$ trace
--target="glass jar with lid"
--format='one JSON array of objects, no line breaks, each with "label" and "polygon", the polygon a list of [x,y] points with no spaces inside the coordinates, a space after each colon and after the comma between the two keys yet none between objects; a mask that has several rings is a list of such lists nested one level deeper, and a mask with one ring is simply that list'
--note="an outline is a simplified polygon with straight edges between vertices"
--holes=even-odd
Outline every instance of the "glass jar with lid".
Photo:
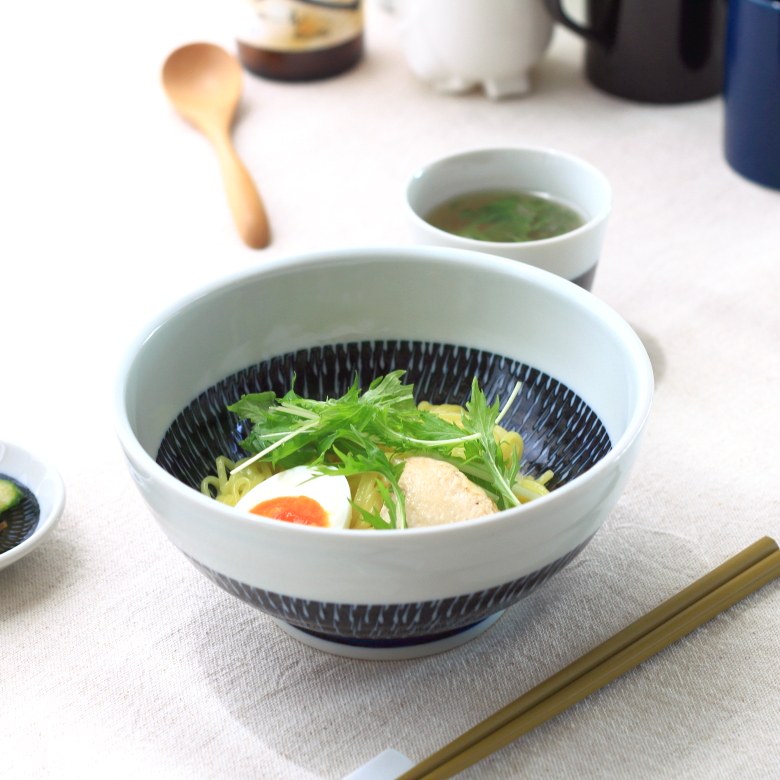
[{"label": "glass jar with lid", "polygon": [[289,81],[312,80],[334,76],[347,70],[356,64],[363,56],[363,15],[362,0],[238,0],[239,6],[238,30],[236,34],[239,58],[246,69],[257,75],[273,79]]}]

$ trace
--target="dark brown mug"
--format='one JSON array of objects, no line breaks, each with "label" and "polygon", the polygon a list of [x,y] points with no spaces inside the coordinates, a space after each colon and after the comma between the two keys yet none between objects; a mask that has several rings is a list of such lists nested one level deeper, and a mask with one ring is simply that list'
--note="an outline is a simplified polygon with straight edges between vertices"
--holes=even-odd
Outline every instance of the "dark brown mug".
[{"label": "dark brown mug", "polygon": [[564,9],[562,0],[545,0],[547,7],[556,20],[586,39],[585,74],[593,85],[611,94],[627,99],[652,103],[680,103],[711,97],[721,92],[723,81],[723,56],[727,0],[585,0],[586,22],[580,23],[571,18]]}]

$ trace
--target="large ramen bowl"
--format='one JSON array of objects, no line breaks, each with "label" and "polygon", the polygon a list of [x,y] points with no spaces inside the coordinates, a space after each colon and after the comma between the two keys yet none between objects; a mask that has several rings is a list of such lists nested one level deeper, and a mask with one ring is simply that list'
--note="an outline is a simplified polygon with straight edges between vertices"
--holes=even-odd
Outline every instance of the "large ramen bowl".
[{"label": "large ramen bowl", "polygon": [[[613,310],[583,289],[548,272],[487,254],[434,247],[405,247],[324,252],[270,262],[217,283],[166,310],[141,333],[121,366],[116,402],[117,430],[135,482],[166,536],[200,571],[223,589],[266,613],[293,636],[313,646],[354,657],[393,658],[428,654],[450,648],[480,633],[505,610],[553,577],[587,545],[619,498],[631,470],[651,404],[653,377],[647,354],[634,332]],[[357,373],[364,384],[394,369],[405,369],[421,400],[464,403],[476,376],[489,398],[506,398],[518,380],[523,387],[503,425],[519,430],[526,441],[522,470],[535,475],[552,468],[551,494],[515,509],[445,526],[384,531],[332,530],[250,517],[199,492],[200,479],[213,472],[216,455],[238,457],[247,426],[225,408],[244,393],[266,389],[286,392],[295,374],[297,393],[319,398],[343,394]]]}]

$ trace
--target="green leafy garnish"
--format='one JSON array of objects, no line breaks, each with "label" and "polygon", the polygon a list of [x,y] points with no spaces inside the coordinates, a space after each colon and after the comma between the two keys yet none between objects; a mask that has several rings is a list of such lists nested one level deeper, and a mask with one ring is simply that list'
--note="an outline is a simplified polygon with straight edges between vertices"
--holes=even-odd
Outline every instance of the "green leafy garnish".
[{"label": "green leafy garnish", "polygon": [[520,503],[512,488],[519,469],[516,456],[506,463],[494,436],[494,427],[505,413],[515,393],[501,411],[498,399],[489,405],[475,378],[460,427],[432,412],[419,409],[414,401],[413,386],[400,381],[405,371],[398,370],[376,379],[362,393],[357,378],[343,396],[322,401],[304,398],[291,389],[279,399],[272,391],[246,395],[227,408],[252,423],[252,429],[241,445],[253,456],[234,469],[234,473],[257,460],[266,459],[277,469],[287,469],[302,465],[313,467],[323,473],[349,476],[366,473],[377,473],[377,488],[383,498],[388,519],[357,506],[362,519],[377,529],[406,527],[404,496],[398,482],[404,466],[398,455],[425,455],[453,463],[491,495],[501,510]]},{"label": "green leafy garnish", "polygon": [[[479,474],[480,469],[484,469],[498,494],[498,503],[501,509],[519,505],[520,501],[512,490],[512,486],[516,480],[519,466],[515,452],[507,464],[494,435],[494,430],[504,413],[500,410],[498,398],[490,405],[475,378],[472,383],[471,398],[466,404],[466,411],[462,419],[464,429],[474,434],[474,438],[465,443],[466,467],[471,466],[472,478],[478,473],[481,481],[485,481],[485,473]],[[510,400],[516,396],[517,387]],[[463,468],[467,473],[469,468]]]},{"label": "green leafy garnish", "polygon": [[479,191],[456,196],[436,207],[425,219],[434,226],[451,233],[472,239],[495,242],[518,242],[538,240],[560,235],[575,229],[583,224],[582,216],[566,205],[548,197],[529,192],[497,191]]}]

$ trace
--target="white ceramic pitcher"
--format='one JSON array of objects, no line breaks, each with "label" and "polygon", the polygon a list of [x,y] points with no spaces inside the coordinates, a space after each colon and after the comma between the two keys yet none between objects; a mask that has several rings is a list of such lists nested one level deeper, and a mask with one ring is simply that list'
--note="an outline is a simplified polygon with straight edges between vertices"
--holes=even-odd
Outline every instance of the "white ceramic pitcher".
[{"label": "white ceramic pitcher", "polygon": [[449,93],[462,93],[481,86],[489,97],[494,99],[520,95],[530,91],[529,72],[540,60],[549,46],[553,30],[553,21],[542,0],[399,0],[394,5],[401,24],[401,38],[404,54],[412,71],[436,90]]}]

